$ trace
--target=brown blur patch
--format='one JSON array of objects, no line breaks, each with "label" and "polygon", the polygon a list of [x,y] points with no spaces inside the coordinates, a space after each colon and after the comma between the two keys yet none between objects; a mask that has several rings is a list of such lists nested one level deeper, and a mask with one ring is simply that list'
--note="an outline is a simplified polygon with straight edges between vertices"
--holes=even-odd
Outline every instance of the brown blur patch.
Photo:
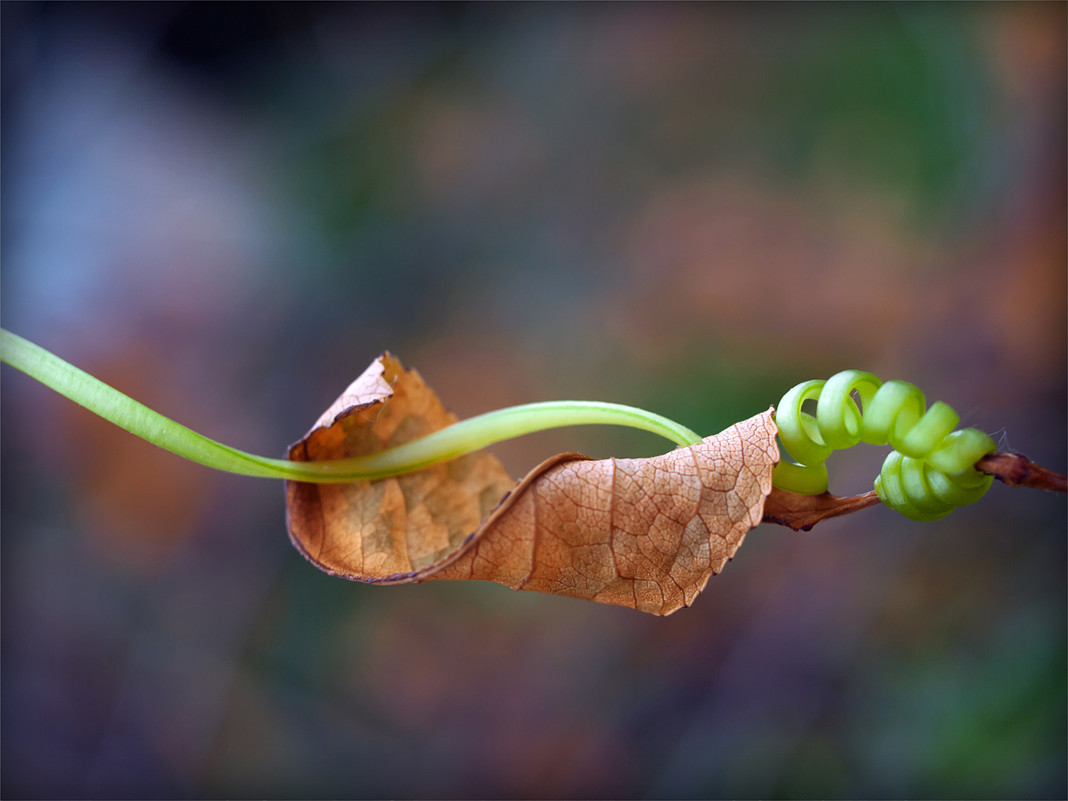
[{"label": "brown blur patch", "polygon": [[[612,788],[621,793],[635,778],[624,747],[603,717],[589,712],[597,707],[614,639],[626,633],[618,618],[599,618],[598,634],[590,638],[590,620],[582,614],[553,616],[493,613],[485,609],[465,608],[462,616],[448,603],[402,603],[388,607],[358,647],[365,662],[359,674],[350,675],[348,686],[338,689],[369,707],[374,717],[388,722],[394,733],[438,732],[437,737],[473,743],[468,769],[477,771],[490,795],[541,797],[594,794]],[[449,776],[428,777],[428,785],[448,794]],[[608,652],[590,665],[584,655],[599,647]],[[536,657],[545,653],[554,655],[548,670]],[[615,667],[626,671],[626,662]]]},{"label": "brown blur patch", "polygon": [[999,234],[984,252],[994,284],[988,288],[991,318],[1007,369],[1030,376],[1063,366],[1068,275],[1064,269],[1068,256],[1065,234],[1066,205],[1065,118],[1065,95],[1068,90],[1068,52],[1063,34],[1068,20],[1065,4],[1022,4],[1011,7],[995,5],[984,29],[993,74],[1003,92],[1006,114],[1012,121],[1008,143],[1021,166],[1014,180],[1020,189],[1006,200]]},{"label": "brown blur patch", "polygon": [[[780,351],[840,348],[846,331],[854,349],[867,353],[879,350],[887,330],[903,324],[911,313],[918,267],[929,259],[923,243],[900,230],[877,211],[878,197],[852,197],[850,210],[839,207],[844,203],[812,186],[811,191],[788,193],[781,188],[721,174],[710,174],[700,179],[663,185],[637,213],[626,249],[631,280],[623,282],[604,316],[635,350],[678,348],[695,337],[695,329],[734,339],[740,344],[765,348],[773,342]],[[775,309],[775,314],[753,311],[757,298],[761,309]]]},{"label": "brown blur patch", "polygon": [[[197,531],[194,524],[213,471],[185,460],[117,429],[114,425],[71,404],[63,405],[59,425],[68,440],[76,510],[98,551],[108,559],[141,570],[152,570],[182,535]],[[133,343],[121,352],[84,366],[89,372],[151,408],[163,411],[187,409],[194,405],[193,391],[181,392],[166,384],[158,353]]]},{"label": "brown blur patch", "polygon": [[[1011,97],[1024,105],[1030,105],[1052,91],[1057,92],[1064,84],[1066,51],[1065,46],[1066,6],[1062,3],[1026,3],[1022,4],[995,4],[990,7],[983,31],[989,50],[989,61],[1002,85]],[[1062,96],[1061,111],[1064,105]]]},{"label": "brown blur patch", "polygon": [[514,109],[496,107],[470,100],[447,102],[437,101],[423,103],[415,110],[414,159],[421,188],[433,202],[448,206],[473,200],[504,202],[513,194],[515,186],[531,179],[545,162],[545,149],[530,120]]}]

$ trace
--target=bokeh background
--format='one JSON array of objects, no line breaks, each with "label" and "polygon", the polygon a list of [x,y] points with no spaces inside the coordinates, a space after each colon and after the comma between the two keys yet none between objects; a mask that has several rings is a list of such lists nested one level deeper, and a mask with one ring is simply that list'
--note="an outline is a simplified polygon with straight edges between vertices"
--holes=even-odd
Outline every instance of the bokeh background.
[{"label": "bokeh background", "polygon": [[[645,406],[710,434],[775,402],[795,382],[854,367],[913,381],[1009,447],[1062,472],[1066,465],[1066,10],[1064,4],[654,5],[2,4],[2,322],[180,422],[240,448],[278,456],[382,349],[399,354],[462,416],[535,399],[592,398]],[[288,545],[280,484],[214,473],[147,446],[6,367],[2,372],[2,796],[7,797],[1064,797],[1068,790],[1065,498],[996,486],[982,502],[935,524],[915,524],[881,508],[801,533],[762,525],[692,607],[666,619],[478,583],[372,588],[320,574]],[[647,433],[574,428],[496,447],[516,475],[557,450],[641,457],[667,447]],[[832,459],[832,489],[843,495],[868,489],[882,454],[866,448]]]}]

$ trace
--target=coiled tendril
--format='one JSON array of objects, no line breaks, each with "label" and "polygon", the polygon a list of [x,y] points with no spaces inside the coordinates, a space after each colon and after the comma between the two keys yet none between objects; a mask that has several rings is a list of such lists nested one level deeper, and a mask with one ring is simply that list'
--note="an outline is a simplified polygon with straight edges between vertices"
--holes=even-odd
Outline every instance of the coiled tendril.
[{"label": "coiled tendril", "polygon": [[[781,489],[800,494],[819,494],[827,490],[828,478],[825,462],[833,450],[851,447],[859,442],[877,445],[889,444],[893,447],[873,485],[881,501],[912,520],[927,521],[939,519],[958,507],[980,500],[994,479],[973,469],[975,461],[997,448],[992,438],[974,428],[953,431],[961,419],[946,403],[936,402],[928,410],[923,393],[912,384],[895,380],[884,383],[871,373],[848,369],[826,380],[814,380],[797,385],[783,396],[775,415],[782,444],[799,465],[783,460],[775,469],[773,483]],[[801,411],[804,401],[817,400],[816,415]]]}]

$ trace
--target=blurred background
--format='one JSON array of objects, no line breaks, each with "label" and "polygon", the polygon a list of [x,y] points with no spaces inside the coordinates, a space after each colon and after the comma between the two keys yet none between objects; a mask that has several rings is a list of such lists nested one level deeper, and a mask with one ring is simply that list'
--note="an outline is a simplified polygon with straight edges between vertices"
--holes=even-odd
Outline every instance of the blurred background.
[{"label": "blurred background", "polygon": [[[1008,447],[1061,472],[1066,468],[1066,10],[1063,4],[654,5],[2,4],[2,323],[193,429],[250,451],[280,456],[382,349],[415,366],[459,416],[538,399],[589,398],[645,406],[708,435],[768,407],[796,382],[855,367],[914,382]],[[667,618],[471,582],[378,589],[326,576],[304,561],[286,540],[282,485],[198,468],[134,439],[9,368],[2,368],[2,796],[7,797],[1066,797],[1068,768],[1065,498],[995,485],[983,501],[935,524],[915,524],[884,508],[824,523],[806,535],[762,525],[692,607]],[[516,476],[558,450],[641,457],[670,447],[649,434],[593,428],[545,433],[495,448]],[[833,492],[866,491],[883,454],[861,447],[831,459]]]}]

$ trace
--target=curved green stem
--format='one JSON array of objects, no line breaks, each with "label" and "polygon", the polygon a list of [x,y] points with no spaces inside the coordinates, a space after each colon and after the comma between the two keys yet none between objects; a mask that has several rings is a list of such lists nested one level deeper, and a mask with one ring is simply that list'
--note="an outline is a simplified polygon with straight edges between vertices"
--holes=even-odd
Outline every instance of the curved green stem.
[{"label": "curved green stem", "polygon": [[576,425],[605,424],[637,428],[658,434],[684,447],[701,441],[700,435],[675,422],[644,410],[618,404],[582,401],[562,401],[528,404],[498,410],[459,422],[418,440],[370,455],[334,461],[300,462],[258,456],[217,442],[161,415],[33,343],[0,328],[0,359],[109,421],[146,440],[191,461],[223,471],[250,476],[324,483],[374,479],[416,470],[515,437],[542,430]]}]

